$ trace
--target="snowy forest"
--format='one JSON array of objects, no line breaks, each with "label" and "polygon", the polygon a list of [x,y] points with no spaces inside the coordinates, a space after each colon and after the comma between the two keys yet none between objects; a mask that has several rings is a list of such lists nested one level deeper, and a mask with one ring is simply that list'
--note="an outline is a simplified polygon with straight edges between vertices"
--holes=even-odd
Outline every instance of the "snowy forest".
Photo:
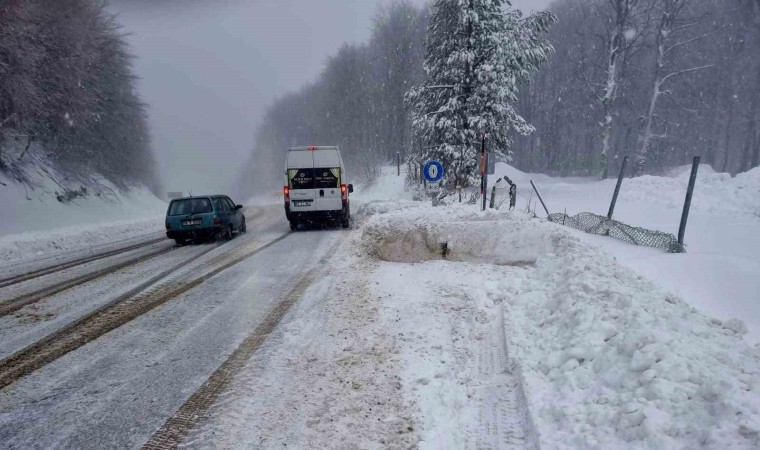
[{"label": "snowy forest", "polygon": [[517,138],[514,152],[516,165],[525,170],[565,175],[605,175],[605,155],[609,155],[609,173],[617,170],[624,155],[630,156],[634,174],[655,173],[672,166],[687,164],[693,155],[699,155],[716,170],[735,174],[760,165],[760,0],[559,0],[550,7],[560,20],[549,32],[555,53],[520,97],[518,109],[537,130],[531,136]]},{"label": "snowy forest", "polygon": [[[494,141],[500,153],[512,155],[514,165],[523,170],[560,175],[614,176],[624,155],[630,156],[629,175],[660,172],[689,162],[694,154],[717,170],[737,173],[760,165],[760,28],[760,2],[756,0],[558,0],[548,7],[557,23],[537,23],[548,28],[548,43],[554,48],[545,64],[539,61],[521,81],[512,103],[515,115],[524,118],[526,127],[511,125],[508,138]],[[354,177],[371,178],[380,164],[394,161],[397,150],[406,158],[418,160],[421,146],[429,146],[414,127],[414,105],[404,101],[406,92],[431,81],[423,68],[431,36],[431,18],[437,2],[422,9],[402,0],[387,5],[377,13],[372,36],[365,45],[345,45],[328,63],[316,82],[271,104],[257,131],[253,154],[238,180],[238,191],[249,193],[258,187],[270,187],[279,181],[284,147],[306,144],[340,145]],[[517,16],[522,25],[543,16]],[[505,17],[515,17],[509,2],[504,2]]]},{"label": "snowy forest", "polygon": [[411,122],[404,101],[404,93],[424,79],[422,63],[425,53],[425,36],[428,19],[428,10],[418,8],[408,2],[400,1],[389,4],[377,11],[369,43],[359,45],[345,45],[326,62],[325,68],[316,81],[296,92],[284,96],[270,106],[256,132],[255,143],[251,158],[239,176],[235,187],[238,192],[249,194],[255,190],[270,188],[281,181],[286,147],[302,145],[339,145],[345,161],[356,178],[371,179],[377,175],[381,165],[395,160],[397,151],[405,152],[412,144]]},{"label": "snowy forest", "polygon": [[145,107],[138,98],[130,65],[132,57],[128,52],[123,34],[112,16],[105,12],[103,2],[96,0],[0,0],[0,170],[21,182],[27,182],[26,171],[30,167],[53,167],[56,171],[85,182],[102,176],[119,186],[127,187],[136,181],[156,190],[157,183],[147,130]]}]

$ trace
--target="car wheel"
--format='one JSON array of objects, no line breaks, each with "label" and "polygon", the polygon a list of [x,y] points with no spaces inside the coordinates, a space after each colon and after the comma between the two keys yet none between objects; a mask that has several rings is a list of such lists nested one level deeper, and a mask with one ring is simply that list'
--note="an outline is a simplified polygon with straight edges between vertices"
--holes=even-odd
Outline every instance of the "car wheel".
[{"label": "car wheel", "polygon": [[242,223],[240,230],[241,233],[246,233],[247,231],[247,227],[246,223],[245,218],[243,218]]},{"label": "car wheel", "polygon": [[226,240],[232,240],[234,237],[233,227],[234,226],[230,225],[227,230],[225,237]]},{"label": "car wheel", "polygon": [[182,239],[175,239],[175,240],[177,247],[181,247],[185,245],[185,241]]},{"label": "car wheel", "polygon": [[290,229],[291,231],[295,231],[297,229],[298,225],[298,223],[294,221],[290,221]]},{"label": "car wheel", "polygon": [[349,216],[345,216],[345,217],[341,219],[341,224],[344,229],[348,229],[350,226],[350,218]]}]

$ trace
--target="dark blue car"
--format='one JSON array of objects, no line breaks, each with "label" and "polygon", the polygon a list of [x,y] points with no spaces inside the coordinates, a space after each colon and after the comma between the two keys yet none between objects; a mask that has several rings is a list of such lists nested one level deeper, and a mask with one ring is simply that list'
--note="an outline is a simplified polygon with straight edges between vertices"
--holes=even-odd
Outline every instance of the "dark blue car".
[{"label": "dark blue car", "polygon": [[194,241],[216,239],[232,239],[236,233],[246,233],[245,217],[242,212],[242,205],[236,205],[229,197],[222,195],[187,197],[172,200],[167,211],[166,220],[166,235],[181,245],[188,241]]}]

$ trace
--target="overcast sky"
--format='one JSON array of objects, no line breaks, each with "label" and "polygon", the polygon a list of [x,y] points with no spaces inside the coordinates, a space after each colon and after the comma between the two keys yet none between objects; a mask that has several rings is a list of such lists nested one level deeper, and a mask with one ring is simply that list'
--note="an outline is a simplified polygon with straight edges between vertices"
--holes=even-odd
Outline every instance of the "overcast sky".
[{"label": "overcast sky", "polygon": [[[139,88],[142,100],[148,104],[152,141],[166,190],[215,193],[226,191],[240,166],[252,149],[254,132],[265,107],[278,97],[299,87],[317,77],[329,55],[334,54],[343,42],[356,43],[366,41],[370,34],[372,18],[382,0],[110,0],[110,10],[118,14],[118,20],[129,34],[128,40],[136,57],[135,70],[140,79]],[[526,12],[544,7],[550,0],[514,0],[512,4]],[[425,0],[412,0],[421,6]]]}]

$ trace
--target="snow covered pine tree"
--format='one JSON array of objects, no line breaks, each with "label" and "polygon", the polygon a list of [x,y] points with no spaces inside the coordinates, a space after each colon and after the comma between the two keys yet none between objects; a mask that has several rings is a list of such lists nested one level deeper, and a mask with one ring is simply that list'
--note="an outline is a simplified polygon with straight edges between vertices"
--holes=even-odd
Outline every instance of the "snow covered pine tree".
[{"label": "snow covered pine tree", "polygon": [[411,108],[414,129],[419,145],[413,160],[439,159],[445,167],[447,183],[462,187],[473,185],[478,169],[478,143],[482,133],[487,133],[490,149],[508,158],[511,141],[509,135],[513,130],[524,135],[533,129],[513,108],[520,87],[529,83],[532,74],[546,61],[553,50],[546,38],[547,30],[557,20],[551,13],[541,12],[525,17],[506,0],[436,0],[427,34],[427,47],[424,65],[426,80],[422,85],[412,88],[406,95],[406,101]]}]

